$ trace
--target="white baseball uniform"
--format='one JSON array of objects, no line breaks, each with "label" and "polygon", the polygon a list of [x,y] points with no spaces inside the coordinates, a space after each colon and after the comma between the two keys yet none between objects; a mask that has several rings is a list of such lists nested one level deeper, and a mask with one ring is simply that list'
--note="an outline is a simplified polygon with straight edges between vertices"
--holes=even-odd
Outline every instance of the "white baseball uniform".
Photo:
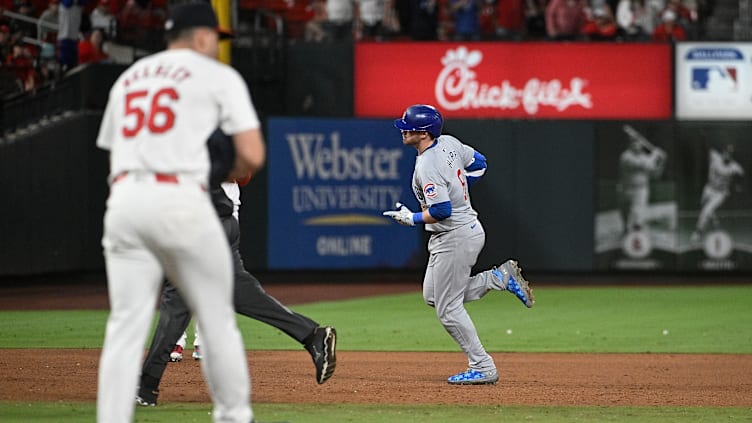
[{"label": "white baseball uniform", "polygon": [[164,277],[173,282],[202,327],[202,366],[214,403],[214,422],[249,422],[254,417],[250,405],[250,383],[246,356],[236,321],[232,300],[233,270],[231,251],[207,190],[210,166],[206,140],[218,126],[228,135],[258,128],[259,122],[244,81],[233,68],[188,49],[171,49],[141,59],[126,70],[112,87],[97,141],[99,147],[111,151],[110,192],[105,216],[103,241],[111,308],[99,369],[97,411],[98,423],[132,422],[141,359]]},{"label": "white baseball uniform", "polygon": [[[227,196],[233,203],[233,216],[235,219],[239,219],[239,208],[241,204],[240,197],[240,186],[235,182],[222,182],[221,187]],[[201,339],[200,335],[199,324],[195,322],[194,329],[194,338],[193,343],[194,347],[201,345]],[[180,338],[175,344],[185,348],[187,343],[187,333],[184,331]]]}]

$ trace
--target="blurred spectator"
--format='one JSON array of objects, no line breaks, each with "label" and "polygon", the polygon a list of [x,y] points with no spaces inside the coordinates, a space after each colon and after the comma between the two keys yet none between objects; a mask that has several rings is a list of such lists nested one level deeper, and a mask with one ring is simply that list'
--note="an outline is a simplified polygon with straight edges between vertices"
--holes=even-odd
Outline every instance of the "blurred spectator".
[{"label": "blurred spectator", "polygon": [[697,28],[698,20],[697,5],[693,1],[690,8],[689,3],[684,3],[683,0],[668,0],[666,6],[665,10],[670,10],[676,13],[677,18],[675,24],[683,28],[688,37],[690,33],[695,37],[697,37],[699,29]]},{"label": "blurred spectator", "polygon": [[326,27],[330,38],[336,41],[351,40],[353,35],[353,10],[354,8],[352,0],[326,0],[326,12],[327,18]]},{"label": "blurred spectator", "polygon": [[59,5],[58,0],[50,0],[47,7],[40,16],[37,27],[37,38],[44,41],[55,42],[57,38],[57,31],[42,24],[45,23],[57,26],[59,23]]},{"label": "blurred spectator", "polygon": [[2,59],[0,65],[4,64],[5,58],[11,54],[12,47],[10,26],[3,24],[0,27],[0,59]]},{"label": "blurred spectator", "polygon": [[56,80],[59,75],[59,65],[56,58],[55,46],[52,43],[46,42],[41,46],[37,62],[37,73],[39,81],[38,84],[44,84]]},{"label": "blurred spectator", "polygon": [[605,41],[614,40],[617,35],[618,29],[610,9],[607,3],[603,3],[594,8],[591,17],[586,18],[585,23],[582,29],[582,33],[586,38],[587,40],[596,41]]},{"label": "blurred spectator", "polygon": [[[29,22],[18,19],[11,20],[11,31],[17,40],[26,37],[36,37],[37,33],[36,23]],[[32,4],[27,1],[21,1],[16,8],[16,13],[32,19],[36,18]]]},{"label": "blurred spectator", "polygon": [[355,29],[356,39],[368,41],[371,40],[380,41],[384,39],[385,32],[384,21],[386,14],[386,4],[385,0],[355,0],[358,5],[355,22]]},{"label": "blurred spectator", "polygon": [[453,39],[457,41],[474,41],[480,39],[480,24],[479,20],[480,9],[479,0],[449,0],[449,11],[453,18],[454,26],[454,30]]},{"label": "blurred spectator", "polygon": [[410,24],[411,20],[411,4],[410,0],[392,0],[393,4],[393,9],[396,15],[395,18],[397,22],[396,26],[398,33],[394,35],[402,38],[409,37]]},{"label": "blurred spectator", "polygon": [[325,0],[313,0],[311,5],[312,13],[312,17],[306,22],[304,32],[304,40],[308,42],[323,42],[328,40],[328,33],[325,28],[327,17],[326,15]]},{"label": "blurred spectator", "polygon": [[59,26],[57,38],[59,49],[59,59],[61,66],[61,71],[65,72],[77,65],[78,57],[78,43],[80,36],[80,29],[82,21],[83,6],[87,0],[61,0],[59,12]]},{"label": "blurred spectator", "polygon": [[658,26],[657,26],[652,35],[652,39],[655,41],[664,42],[669,42],[682,41],[686,40],[686,34],[683,28],[676,22],[677,18],[677,14],[673,10],[667,9],[662,13],[662,23]]},{"label": "blurred spectator", "polygon": [[94,29],[89,33],[87,37],[81,40],[78,45],[78,64],[96,63],[108,60],[109,56],[102,50],[103,40],[103,32],[99,29]]},{"label": "blurred spectator", "polygon": [[666,5],[666,9],[674,11],[677,15],[676,22],[681,25],[685,26],[697,20],[697,16],[696,5],[691,8],[686,5],[680,0],[668,0]]},{"label": "blurred spectator", "polygon": [[9,18],[4,15],[4,11],[7,10],[12,10],[13,8],[13,1],[11,0],[0,0],[0,26],[5,25],[9,26],[10,22]]},{"label": "blurred spectator", "polygon": [[142,26],[143,16],[148,13],[140,3],[134,0],[127,0],[117,17],[118,37],[121,41],[127,44],[139,45],[144,43],[146,38],[145,30]]},{"label": "blurred spectator", "polygon": [[547,0],[525,0],[525,23],[526,39],[542,39],[547,37],[546,14]]},{"label": "blurred spectator", "polygon": [[438,17],[439,15],[438,0],[409,0],[410,4],[410,27],[409,34],[412,39],[418,41],[429,41],[438,39]]},{"label": "blurred spectator", "polygon": [[648,5],[645,0],[621,0],[617,6],[616,21],[618,26],[624,37],[628,40],[635,40],[637,41],[649,39],[655,27],[655,18],[657,15],[657,11]]},{"label": "blurred spectator", "polygon": [[30,91],[34,89],[36,85],[36,73],[34,67],[34,62],[33,55],[29,49],[20,41],[13,45],[10,55],[5,60],[5,65],[15,73],[16,80],[20,91]]},{"label": "blurred spectator", "polygon": [[103,35],[110,39],[114,38],[116,34],[116,29],[117,21],[114,15],[109,12],[109,0],[100,0],[96,7],[91,12],[90,17],[92,29],[98,29],[102,31]]},{"label": "blurred spectator", "polygon": [[546,23],[548,38],[555,40],[575,40],[579,38],[584,21],[584,6],[581,0],[551,0],[546,9]]},{"label": "blurred spectator", "polygon": [[486,40],[491,40],[496,38],[496,0],[479,0],[480,7],[479,14],[479,30],[480,38]]},{"label": "blurred spectator", "polygon": [[393,38],[400,35],[402,30],[400,26],[400,19],[397,12],[396,8],[396,4],[397,0],[385,0],[385,16],[383,21],[385,36],[389,38]]},{"label": "blurred spectator", "polygon": [[523,36],[525,32],[526,20],[525,12],[526,4],[525,0],[496,0],[495,21],[495,28],[496,36],[501,39],[507,39],[520,40]]}]

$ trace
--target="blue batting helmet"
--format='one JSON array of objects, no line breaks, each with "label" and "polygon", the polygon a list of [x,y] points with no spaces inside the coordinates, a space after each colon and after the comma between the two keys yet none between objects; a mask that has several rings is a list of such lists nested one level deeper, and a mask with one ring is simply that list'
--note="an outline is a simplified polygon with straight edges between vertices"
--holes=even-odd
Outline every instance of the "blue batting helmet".
[{"label": "blue batting helmet", "polygon": [[406,109],[402,117],[394,120],[394,126],[400,130],[415,131],[425,131],[429,133],[435,138],[441,135],[443,123],[443,118],[437,109],[432,106],[424,104],[418,104],[410,106]]}]

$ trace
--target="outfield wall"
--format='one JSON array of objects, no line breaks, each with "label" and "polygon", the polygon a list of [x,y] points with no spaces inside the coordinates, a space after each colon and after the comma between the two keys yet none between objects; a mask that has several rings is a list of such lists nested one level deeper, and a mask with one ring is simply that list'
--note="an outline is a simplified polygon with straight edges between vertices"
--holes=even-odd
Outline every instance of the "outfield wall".
[{"label": "outfield wall", "polygon": [[[637,120],[618,116],[607,117],[609,105],[592,108],[601,118],[582,116],[580,110],[556,120],[547,109],[547,119],[520,119],[521,109],[504,118],[471,118],[465,110],[447,119],[444,130],[475,146],[489,158],[489,170],[484,180],[470,191],[487,233],[486,247],[479,258],[478,269],[490,266],[507,257],[518,257],[529,271],[562,272],[719,272],[742,273],[752,270],[752,198],[750,119],[721,120],[718,116],[698,121],[697,114],[711,109],[716,98],[703,93],[717,61],[734,55],[709,55],[703,48],[693,55],[681,50],[693,60],[676,68],[702,89],[684,92],[693,101],[692,118],[662,118],[667,107],[663,94],[655,98],[662,106]],[[243,191],[241,247],[246,266],[253,271],[320,269],[421,269],[426,261],[426,234],[417,228],[401,228],[379,215],[395,195],[408,204],[415,201],[402,185],[409,181],[414,152],[401,146],[399,133],[391,127],[392,116],[352,117],[361,105],[351,71],[362,54],[339,46],[318,46],[315,52],[289,45],[282,75],[276,53],[264,51],[262,56],[235,54],[240,71],[254,69],[266,58],[273,68],[243,74],[251,87],[270,145],[269,165]],[[0,143],[0,276],[103,270],[100,242],[106,194],[106,153],[95,149],[94,143],[108,86],[123,67],[93,66],[84,69],[45,100],[38,97],[24,104],[3,106],[3,136]],[[321,147],[331,149],[335,133],[340,153],[369,146],[399,156],[398,172],[375,177],[346,175],[336,182],[296,169],[289,146],[289,134],[322,134]],[[628,230],[620,213],[618,159],[628,144],[624,126],[630,125],[669,157],[652,182],[644,222],[637,230]],[[698,218],[712,150],[722,151],[732,145],[735,159],[748,176],[733,179],[726,199],[711,220],[702,240],[689,239]],[[318,212],[313,206],[299,216],[290,212],[292,193],[305,192],[312,205],[317,201],[313,192],[361,198],[363,205],[332,200]],[[18,131],[18,110],[27,110],[38,123]],[[752,73],[744,67],[735,74],[744,93]],[[609,91],[601,86],[591,93],[597,98]],[[404,250],[405,261],[393,258],[398,249]],[[478,80],[490,81],[488,73],[478,72]],[[722,66],[729,75],[733,62]],[[383,193],[369,198],[362,192]],[[430,76],[427,88],[438,78]],[[493,61],[492,71],[502,64]],[[508,84],[520,84],[512,77]]]}]

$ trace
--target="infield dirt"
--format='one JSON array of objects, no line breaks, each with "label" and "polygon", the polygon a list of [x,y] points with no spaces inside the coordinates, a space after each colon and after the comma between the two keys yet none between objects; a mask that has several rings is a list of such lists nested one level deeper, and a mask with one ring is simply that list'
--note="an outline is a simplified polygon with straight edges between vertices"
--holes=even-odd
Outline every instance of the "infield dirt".
[{"label": "infield dirt", "polygon": [[[445,381],[448,375],[464,370],[465,358],[462,353],[364,352],[339,351],[335,375],[324,385],[316,385],[311,357],[301,347],[301,351],[247,351],[253,386],[253,401],[265,403],[407,403],[527,405],[668,406],[689,406],[752,407],[752,355],[656,354],[611,354],[493,353],[502,380],[495,386],[449,386]],[[0,399],[14,401],[94,401],[96,393],[96,371],[100,350],[56,349],[0,349]],[[0,310],[59,309],[104,309],[108,307],[106,289],[102,284],[43,285],[0,287]],[[280,284],[264,285],[268,292],[286,304],[415,291],[419,286],[404,283],[348,284]],[[181,362],[169,364],[161,387],[160,402],[208,402],[210,397],[197,362],[188,357]]]}]

